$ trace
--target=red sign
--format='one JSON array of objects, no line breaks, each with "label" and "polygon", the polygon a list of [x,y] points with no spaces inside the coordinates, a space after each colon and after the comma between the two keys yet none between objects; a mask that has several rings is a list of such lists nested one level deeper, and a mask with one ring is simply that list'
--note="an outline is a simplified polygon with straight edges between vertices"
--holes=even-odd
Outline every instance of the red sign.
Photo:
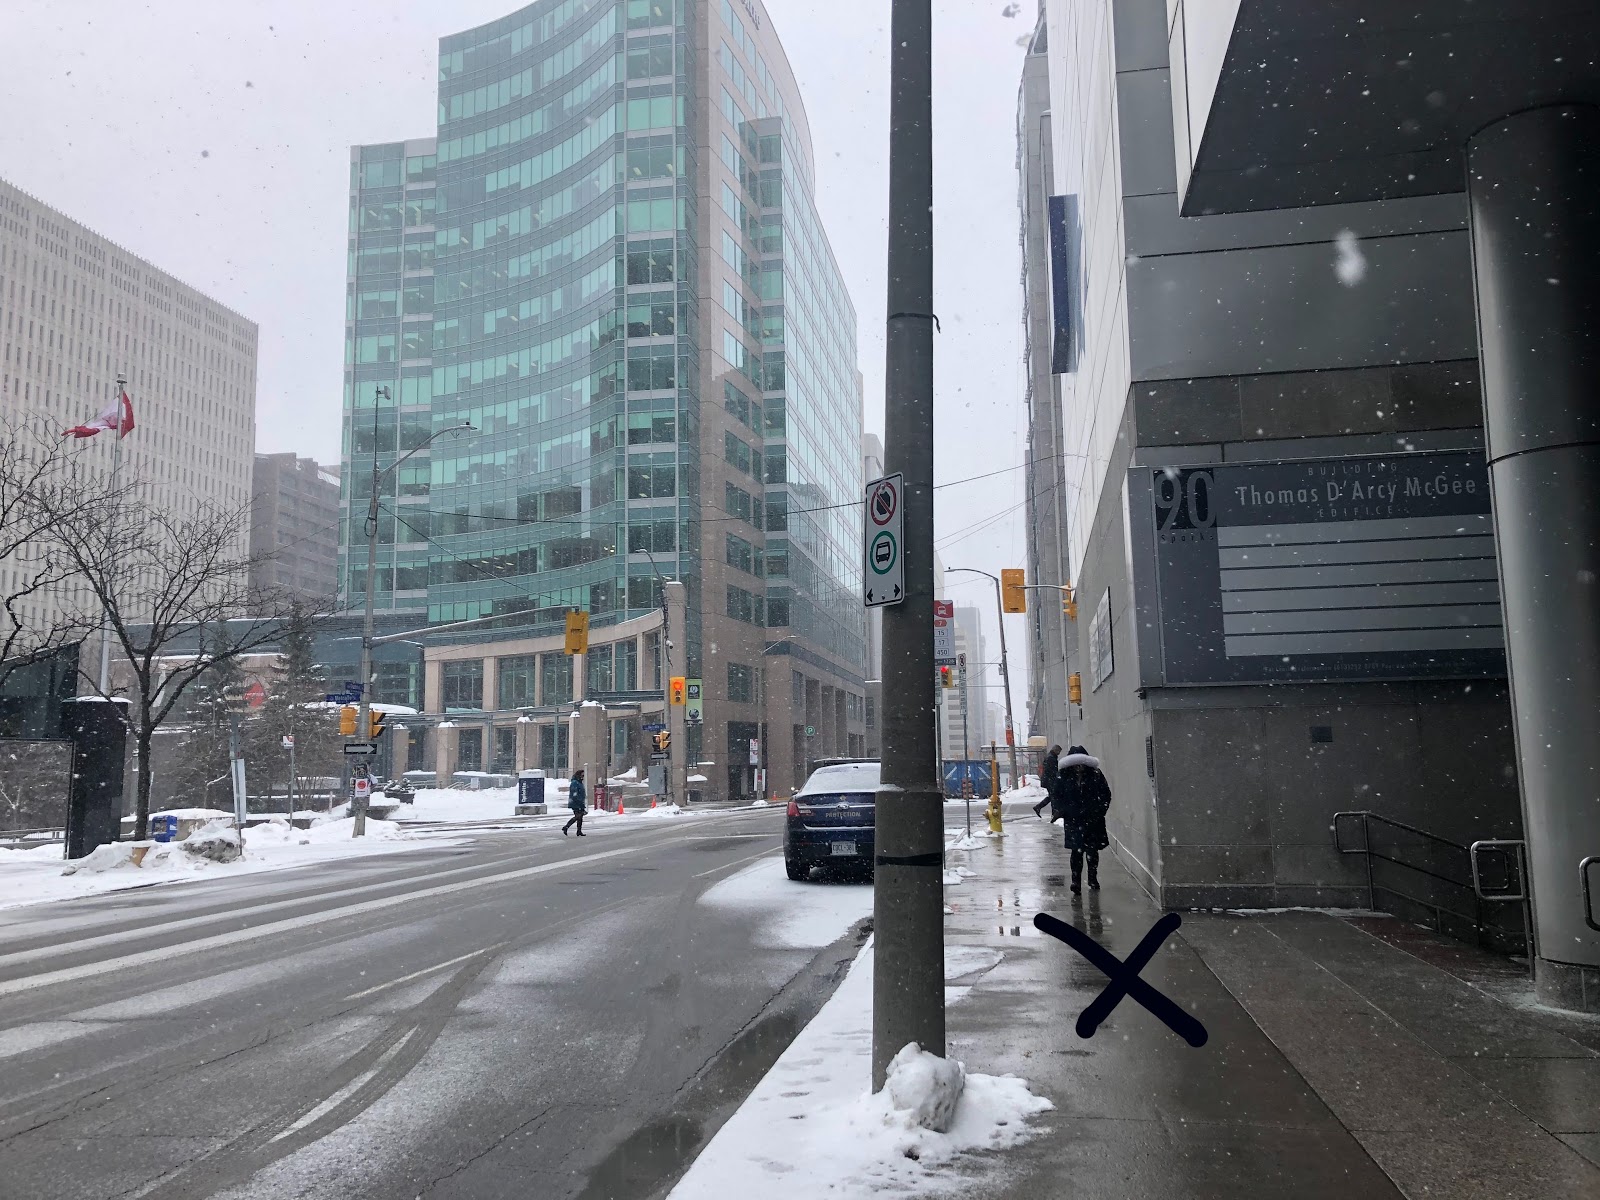
[{"label": "red sign", "polygon": [[252,709],[260,708],[267,699],[267,691],[264,685],[259,681],[254,681],[247,686],[244,692],[244,697],[248,705]]},{"label": "red sign", "polygon": [[934,604],[934,615],[935,619],[942,619],[949,620],[953,619],[953,601],[943,601],[935,599]]},{"label": "red sign", "polygon": [[606,784],[597,782],[593,788],[593,798],[595,807],[603,810],[607,808],[607,803],[608,797]]}]

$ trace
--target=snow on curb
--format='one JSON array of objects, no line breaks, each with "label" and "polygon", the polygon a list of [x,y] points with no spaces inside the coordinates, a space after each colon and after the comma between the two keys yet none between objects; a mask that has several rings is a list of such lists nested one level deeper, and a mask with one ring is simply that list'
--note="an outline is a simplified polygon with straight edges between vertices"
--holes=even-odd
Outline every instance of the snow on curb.
[{"label": "snow on curb", "polygon": [[[352,839],[352,818],[325,818],[307,830],[296,829],[281,819],[246,829],[244,857],[222,863],[184,850],[185,843],[229,841],[237,836],[229,819],[204,825],[183,842],[112,842],[77,860],[64,861],[60,844],[21,851],[0,850],[0,908],[66,899],[155,884],[226,878],[412,849],[435,848],[460,844],[457,838],[407,832],[391,822],[368,819],[364,839]],[[134,850],[143,848],[140,862],[134,863]]]},{"label": "snow on curb", "polygon": [[[895,1088],[870,1094],[873,946],[869,940],[839,988],[697,1158],[670,1196],[672,1200],[715,1200],[758,1195],[764,1200],[809,1200],[822,1195],[857,1196],[883,1191],[922,1196],[971,1187],[975,1152],[1004,1149],[1037,1135],[1027,1118],[1054,1106],[1017,1077],[966,1073],[945,1133],[929,1128],[917,1118],[918,1108],[936,1124],[941,1102],[948,1100],[961,1065],[903,1049]],[[969,1166],[959,1171],[948,1167],[957,1158]]]}]

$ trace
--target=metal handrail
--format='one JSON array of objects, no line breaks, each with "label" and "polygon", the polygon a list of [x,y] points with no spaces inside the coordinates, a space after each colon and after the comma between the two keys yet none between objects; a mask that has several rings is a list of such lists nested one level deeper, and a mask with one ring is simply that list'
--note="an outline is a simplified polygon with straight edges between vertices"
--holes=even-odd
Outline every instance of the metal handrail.
[{"label": "metal handrail", "polygon": [[[1527,877],[1525,856],[1526,842],[1519,839],[1482,839],[1472,843],[1468,849],[1474,891],[1479,898],[1488,901],[1519,901],[1527,899]],[[1478,857],[1480,848],[1498,848],[1502,847],[1515,848],[1519,886],[1520,890],[1514,893],[1498,892],[1491,894],[1483,890]]]},{"label": "metal handrail", "polygon": [[1600,855],[1591,855],[1581,860],[1579,866],[1580,879],[1584,904],[1584,913],[1586,924],[1593,930],[1600,931],[1600,923],[1595,920],[1589,869],[1592,865],[1600,863]]},{"label": "metal handrail", "polygon": [[[1335,848],[1340,854],[1363,854],[1366,860],[1369,907],[1376,909],[1377,884],[1374,874],[1374,860],[1391,863],[1415,874],[1471,893],[1472,913],[1456,911],[1431,898],[1410,894],[1396,887],[1385,886],[1384,890],[1410,903],[1420,905],[1433,913],[1436,930],[1443,932],[1446,915],[1470,922],[1480,939],[1486,930],[1504,932],[1485,920],[1483,903],[1520,903],[1523,907],[1523,939],[1530,971],[1533,963],[1531,907],[1526,886],[1525,844],[1519,841],[1490,839],[1477,841],[1468,846],[1407,823],[1365,809],[1334,813]],[[1373,847],[1370,826],[1373,822],[1414,836],[1434,845],[1466,856],[1466,879],[1445,874]],[[1476,850],[1480,847],[1516,847],[1521,886],[1517,894],[1487,894],[1483,891]],[[1340,821],[1357,818],[1362,822],[1361,845],[1347,846]]]}]

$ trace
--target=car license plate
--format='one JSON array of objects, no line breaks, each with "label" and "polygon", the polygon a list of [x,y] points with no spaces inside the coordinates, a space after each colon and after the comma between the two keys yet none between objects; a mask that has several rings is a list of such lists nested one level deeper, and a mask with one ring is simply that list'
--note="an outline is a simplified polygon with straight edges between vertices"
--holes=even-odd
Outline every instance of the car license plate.
[{"label": "car license plate", "polygon": [[842,842],[836,841],[831,843],[831,856],[853,856],[858,852],[855,843],[846,841]]}]

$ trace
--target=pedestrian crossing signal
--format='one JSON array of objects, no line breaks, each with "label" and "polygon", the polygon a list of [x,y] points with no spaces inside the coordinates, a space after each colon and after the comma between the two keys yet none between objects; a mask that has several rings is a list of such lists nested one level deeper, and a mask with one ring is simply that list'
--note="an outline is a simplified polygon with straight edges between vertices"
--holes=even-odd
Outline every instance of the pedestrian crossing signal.
[{"label": "pedestrian crossing signal", "polygon": [[357,719],[358,713],[355,706],[347,705],[340,708],[340,718],[339,731],[341,736],[353,736],[356,732]]},{"label": "pedestrian crossing signal", "polygon": [[383,712],[369,711],[368,722],[369,726],[367,736],[369,740],[377,740],[384,732],[384,724],[387,714]]},{"label": "pedestrian crossing signal", "polygon": [[670,732],[662,730],[655,733],[653,737],[654,747],[656,751],[664,754],[668,752],[670,748]]},{"label": "pedestrian crossing signal", "polygon": [[1077,617],[1077,606],[1071,584],[1061,585],[1063,615],[1067,620],[1075,621]]},{"label": "pedestrian crossing signal", "polygon": [[1068,677],[1069,702],[1082,706],[1082,695],[1081,674],[1074,672]]}]

